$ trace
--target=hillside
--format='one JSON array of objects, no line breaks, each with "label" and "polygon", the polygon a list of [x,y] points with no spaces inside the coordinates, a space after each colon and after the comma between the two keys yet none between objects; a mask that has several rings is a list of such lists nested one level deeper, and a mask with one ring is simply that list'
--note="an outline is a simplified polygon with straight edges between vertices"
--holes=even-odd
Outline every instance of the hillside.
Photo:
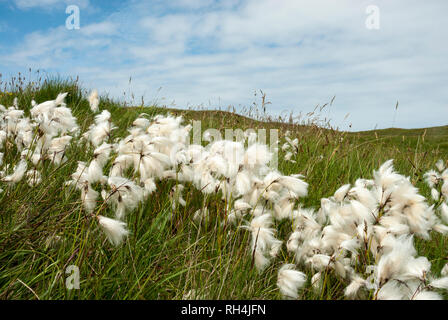
[{"label": "hillside", "polygon": [[[277,219],[265,228],[283,242],[268,265],[261,269],[255,257],[256,247],[251,251],[254,235],[247,229],[250,213],[233,223],[228,223],[229,215],[235,212],[233,194],[221,189],[208,193],[197,186],[197,181],[185,179],[182,190],[177,189],[179,171],[192,163],[187,161],[170,171],[154,165],[154,189],[127,212],[124,222],[129,234],[115,243],[104,232],[97,220],[99,215],[112,218],[118,209],[101,198],[100,194],[107,191],[112,199],[117,190],[115,185],[109,189],[107,175],[113,168],[121,151],[113,147],[100,167],[101,177],[80,187],[68,188],[67,180],[77,185],[83,174],[74,175],[80,167],[78,160],[90,164],[101,155],[91,141],[79,139],[74,134],[61,155],[67,159],[56,165],[43,157],[33,163],[26,153],[19,152],[20,133],[9,125],[6,108],[2,113],[2,124],[8,133],[2,146],[3,159],[0,201],[0,299],[180,299],[195,298],[218,299],[279,299],[284,297],[277,287],[278,272],[283,263],[295,264],[307,278],[298,294],[299,299],[346,299],[345,290],[350,282],[349,276],[341,277],[338,270],[324,266],[320,272],[322,284],[316,291],[310,280],[317,274],[287,250],[288,239],[297,221]],[[215,128],[222,132],[226,129],[278,129],[279,144],[278,171],[283,175],[264,186],[264,192],[279,179],[286,179],[287,183],[276,186],[275,193],[282,194],[294,186],[296,195],[284,198],[289,213],[310,210],[315,218],[324,198],[329,198],[344,184],[354,184],[358,178],[373,179],[375,173],[387,160],[392,159],[395,170],[404,176],[391,175],[402,184],[409,183],[410,193],[419,192],[423,196],[425,209],[432,203],[438,211],[444,199],[441,192],[440,201],[431,200],[431,190],[424,180],[424,173],[433,168],[439,159],[448,160],[448,126],[419,129],[390,129],[361,132],[343,132],[310,124],[295,124],[276,121],[258,121],[232,112],[170,109],[155,106],[125,108],[118,102],[103,95],[99,101],[99,111],[94,112],[89,108],[88,91],[80,87],[76,81],[53,79],[40,84],[5,87],[0,96],[0,104],[7,108],[13,105],[17,96],[17,110],[24,110],[24,117],[30,117],[32,99],[39,103],[56,98],[60,92],[68,92],[65,102],[76,120],[81,135],[97,125],[99,115],[106,110],[111,113],[104,123],[118,127],[104,135],[104,141],[118,145],[129,134],[128,130],[140,115],[145,112],[150,119],[156,115],[182,116],[184,121],[173,129],[182,131],[193,120],[201,120],[201,129]],[[415,236],[415,253],[429,259],[431,275],[438,278],[446,262],[446,237],[433,229],[407,225],[403,234]],[[43,177],[38,184],[31,185],[20,179],[16,182],[5,178],[22,159]],[[372,252],[368,242],[358,257],[348,252],[343,253],[357,261],[352,270],[367,278],[365,267],[381,259],[382,254]],[[126,168],[122,170],[129,181],[129,190],[147,187],[142,178],[143,172]],[[66,289],[66,268],[73,265],[80,269],[80,289]],[[30,130],[38,141],[53,129],[39,125],[39,118]],[[266,198],[263,209],[269,210],[275,215],[277,204]],[[82,196],[84,187],[96,197],[87,205]],[[378,292],[366,290],[360,297],[371,299],[377,298]],[[161,142],[161,149],[172,143],[164,137],[159,137]],[[298,139],[287,149],[281,149],[288,140]],[[209,211],[205,219],[196,219],[205,209]],[[417,196],[416,203],[423,206],[423,200]],[[247,192],[251,192],[259,182],[255,182]],[[379,224],[380,213],[372,223]],[[179,133],[179,140],[190,138]],[[303,192],[304,182],[308,183],[307,192]],[[378,211],[385,215],[385,204]],[[437,290],[441,297],[445,297],[445,291]],[[220,177],[221,183],[232,179]],[[245,157],[252,156],[246,150]],[[302,174],[303,178],[291,175]]]}]

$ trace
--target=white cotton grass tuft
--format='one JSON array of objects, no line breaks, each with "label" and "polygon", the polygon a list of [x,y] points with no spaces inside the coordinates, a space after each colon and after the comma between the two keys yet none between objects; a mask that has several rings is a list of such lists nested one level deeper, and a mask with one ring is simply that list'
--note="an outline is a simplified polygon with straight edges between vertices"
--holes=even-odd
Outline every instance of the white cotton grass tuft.
[{"label": "white cotton grass tuft", "polygon": [[249,224],[245,226],[240,227],[251,230],[251,250],[256,266],[259,271],[263,271],[270,263],[270,259],[276,256],[281,248],[283,241],[275,238],[276,230],[271,227],[273,223],[272,216],[268,213],[253,218]]},{"label": "white cotton grass tuft", "polygon": [[334,193],[334,197],[337,202],[342,202],[345,198],[349,191],[351,186],[350,184],[347,184],[341,187]]},{"label": "white cotton grass tuft", "polygon": [[286,153],[284,157],[284,160],[292,163],[296,163],[296,160],[292,159],[298,154],[299,148],[299,142],[297,137],[293,140],[290,139],[290,131],[286,131],[285,134],[285,138],[286,142],[283,144],[281,148],[283,152],[287,152]]},{"label": "white cotton grass tuft", "polygon": [[424,177],[425,181],[430,188],[434,188],[439,182],[441,178],[439,174],[435,171],[434,170],[430,170],[424,174]]},{"label": "white cotton grass tuft", "polygon": [[311,287],[313,291],[313,292],[317,294],[321,292],[323,284],[322,273],[320,272],[318,272],[314,274],[311,279]]},{"label": "white cotton grass tuft", "polygon": [[87,186],[81,189],[81,197],[82,203],[85,209],[88,213],[92,213],[93,212],[95,208],[97,203],[97,199],[99,195],[99,193],[95,190],[89,186],[87,184]]},{"label": "white cotton grass tuft", "polygon": [[440,205],[439,210],[442,220],[446,223],[448,223],[448,205],[444,202]]},{"label": "white cotton grass tuft", "polygon": [[6,182],[10,184],[15,184],[19,182],[24,176],[27,170],[28,165],[27,164],[26,160],[20,160],[18,164],[14,167],[14,172],[11,174],[1,179],[1,181]]},{"label": "white cotton grass tuft", "polygon": [[432,188],[431,191],[431,195],[433,200],[438,201],[440,197],[440,194],[438,190],[434,188]]},{"label": "white cotton grass tuft", "polygon": [[106,198],[108,202],[110,202],[114,205],[116,210],[115,214],[118,219],[121,219],[125,216],[126,212],[135,209],[138,205],[143,199],[144,195],[144,189],[138,185],[132,180],[122,177],[115,176],[107,178],[107,183],[111,189],[109,193]]},{"label": "white cotton grass tuft", "polygon": [[307,279],[306,275],[302,272],[294,270],[295,266],[294,264],[285,264],[280,268],[278,273],[277,284],[283,297],[289,299],[298,299],[298,290],[303,287]]},{"label": "white cotton grass tuft", "polygon": [[307,196],[308,188],[308,183],[305,182],[299,178],[294,177],[290,176],[283,176],[278,179],[280,184],[284,186],[286,188],[291,192],[293,193],[293,197],[297,198],[299,197],[303,197]]},{"label": "white cotton grass tuft", "polygon": [[448,263],[446,263],[442,269],[441,272],[441,276],[444,277],[448,276]]},{"label": "white cotton grass tuft", "polygon": [[366,280],[362,278],[358,275],[354,275],[350,283],[345,289],[344,294],[347,298],[352,299],[359,297],[360,289],[366,286]]},{"label": "white cotton grass tuft", "polygon": [[433,280],[429,283],[429,286],[440,289],[448,290],[448,276],[446,276],[441,278]]},{"label": "white cotton grass tuft", "polygon": [[96,113],[97,112],[99,111],[99,99],[98,92],[95,88],[94,90],[92,90],[88,98],[89,103],[90,107],[91,110]]},{"label": "white cotton grass tuft", "polygon": [[418,292],[411,298],[414,300],[443,300],[443,298],[440,294],[436,293],[438,292],[430,291],[423,290]]},{"label": "white cotton grass tuft", "polygon": [[113,219],[99,215],[97,218],[100,226],[105,233],[110,243],[116,246],[120,245],[125,237],[130,233],[126,228],[126,224],[125,222]]},{"label": "white cotton grass tuft", "polygon": [[443,172],[445,168],[445,162],[441,159],[439,159],[436,163],[435,165],[439,172]]}]

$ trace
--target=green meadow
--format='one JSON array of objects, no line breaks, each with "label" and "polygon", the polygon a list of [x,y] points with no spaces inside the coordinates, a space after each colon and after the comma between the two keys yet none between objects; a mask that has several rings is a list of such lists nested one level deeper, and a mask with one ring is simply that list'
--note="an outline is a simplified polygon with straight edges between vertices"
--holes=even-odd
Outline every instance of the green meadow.
[{"label": "green meadow", "polygon": [[[187,183],[183,195],[187,205],[173,208],[169,195],[176,181],[170,180],[156,180],[157,190],[127,216],[126,221],[130,234],[120,246],[116,247],[109,243],[95,220],[85,213],[77,190],[66,187],[65,183],[76,169],[78,161],[90,161],[94,150],[83,144],[71,143],[66,152],[67,161],[57,167],[45,162],[41,164],[42,182],[33,188],[23,181],[14,185],[8,185],[0,181],[0,260],[0,299],[186,299],[282,299],[276,283],[278,268],[285,262],[294,263],[294,258],[283,246],[277,258],[261,273],[255,268],[250,248],[250,233],[246,230],[224,222],[228,213],[220,193],[206,196]],[[127,130],[141,112],[150,115],[169,114],[183,117],[185,124],[200,120],[202,131],[212,127],[223,132],[227,129],[277,129],[279,139],[278,170],[286,175],[301,174],[309,185],[308,196],[298,200],[303,207],[319,208],[321,198],[330,197],[342,185],[355,182],[357,178],[371,179],[374,173],[387,159],[394,159],[395,170],[408,177],[426,198],[430,199],[430,190],[423,181],[423,174],[434,166],[438,159],[448,160],[448,126],[417,129],[389,129],[359,132],[340,131],[320,119],[317,112],[299,120],[293,117],[277,118],[266,116],[264,102],[254,109],[247,110],[241,115],[232,110],[191,110],[171,109],[156,105],[124,107],[123,103],[107,96],[101,96],[99,110],[109,110],[113,124],[118,127],[113,133],[113,138],[127,136]],[[69,92],[66,101],[83,133],[93,123],[94,113],[89,109],[88,90],[80,86],[76,80],[51,79],[35,84],[17,82],[1,88],[0,104],[9,107],[17,96],[19,105],[28,116],[32,99],[38,102],[55,99],[59,92]],[[428,257],[434,271],[437,275],[448,260],[447,237],[433,232],[430,241],[416,239],[415,244],[419,254]],[[312,290],[309,284],[299,291],[300,299],[344,299],[344,289],[348,283],[328,272],[323,288],[318,292]],[[281,149],[287,130],[292,138],[298,138],[299,142],[293,163],[284,159],[285,153]],[[66,282],[71,273],[66,273],[67,267],[72,265],[79,267],[79,289],[67,289]],[[5,143],[3,163],[17,163],[20,156],[14,145]],[[286,239],[292,230],[290,221],[276,222],[279,239]],[[206,206],[211,214],[199,224],[193,221],[194,212]],[[98,206],[96,210],[103,216],[114,216],[111,208]],[[306,268],[297,268],[308,274],[308,283],[312,275]]]}]

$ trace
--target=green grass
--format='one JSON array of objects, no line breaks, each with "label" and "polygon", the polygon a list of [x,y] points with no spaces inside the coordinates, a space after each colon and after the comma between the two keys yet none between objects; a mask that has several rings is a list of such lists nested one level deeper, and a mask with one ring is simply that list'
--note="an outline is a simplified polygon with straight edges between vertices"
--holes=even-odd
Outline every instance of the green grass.
[{"label": "green grass", "polygon": [[[123,245],[117,248],[111,246],[95,222],[85,214],[80,203],[78,192],[64,187],[64,183],[76,169],[77,161],[90,159],[92,151],[72,144],[67,154],[69,161],[56,168],[46,164],[42,170],[43,183],[32,189],[24,181],[14,186],[0,185],[5,191],[0,194],[0,299],[180,299],[193,288],[198,296],[210,299],[281,299],[276,284],[277,268],[284,262],[294,262],[284,247],[278,259],[261,274],[257,272],[251,261],[249,233],[243,229],[221,224],[225,216],[225,205],[218,194],[205,198],[191,186],[187,186],[184,196],[187,202],[186,207],[172,210],[168,194],[175,181],[159,181],[157,191],[143,204],[126,218],[131,234]],[[123,137],[133,121],[142,111],[151,115],[170,113],[183,116],[185,121],[200,120],[203,130],[210,128],[255,128],[278,129],[281,147],[285,131],[290,129],[292,137],[298,137],[300,143],[295,165],[283,160],[283,153],[279,152],[279,170],[285,174],[303,173],[309,185],[309,196],[300,201],[306,207],[319,207],[321,198],[331,196],[340,185],[354,182],[358,177],[371,178],[372,172],[385,161],[393,157],[397,171],[407,176],[429,199],[429,190],[422,181],[422,175],[440,158],[446,159],[448,154],[448,126],[413,130],[391,129],[352,133],[338,131],[328,128],[275,121],[258,121],[228,111],[173,110],[155,106],[128,108],[122,108],[119,102],[103,96],[99,108],[111,111],[113,123],[119,127],[113,137]],[[21,84],[4,88],[0,97],[0,104],[11,106],[14,96],[19,96],[19,104],[28,112],[32,98],[39,102],[54,99],[59,92],[70,92],[66,100],[83,132],[92,123],[94,114],[89,109],[85,91],[74,81],[55,78],[33,86]],[[435,234],[432,241],[417,241],[418,252],[430,259],[434,271],[438,272],[447,261],[447,238]],[[342,299],[345,284],[330,276],[321,294],[315,294],[307,287],[300,292],[303,299]],[[80,268],[80,290],[66,289],[66,267],[74,264]],[[213,216],[199,226],[192,221],[193,213],[206,204]],[[279,239],[286,239],[292,228],[284,221],[280,227]],[[18,158],[11,149],[5,151],[5,163]],[[105,208],[101,214],[112,216],[110,209]],[[61,240],[51,242],[56,237]]]}]

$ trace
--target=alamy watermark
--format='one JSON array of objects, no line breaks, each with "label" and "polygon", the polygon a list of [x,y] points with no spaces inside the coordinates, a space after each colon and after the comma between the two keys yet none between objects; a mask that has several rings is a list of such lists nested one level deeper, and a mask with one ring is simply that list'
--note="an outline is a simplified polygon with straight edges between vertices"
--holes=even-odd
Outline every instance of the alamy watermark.
[{"label": "alamy watermark", "polygon": [[374,5],[370,5],[366,7],[366,14],[368,15],[365,21],[365,25],[367,29],[372,30],[379,30],[380,28],[380,10],[378,6]]},{"label": "alamy watermark", "polygon": [[65,12],[70,15],[66,18],[66,20],[65,25],[68,30],[76,30],[80,29],[80,10],[78,6],[74,5],[69,5],[68,7],[67,5]]},{"label": "alamy watermark", "polygon": [[[264,148],[261,146],[266,146],[271,155],[271,159],[268,166],[274,169],[278,169],[278,148],[279,138],[278,129],[257,129],[249,128],[243,131],[242,129],[224,129],[224,138],[220,130],[212,128],[202,131],[201,121],[193,121],[192,130],[192,143],[196,145],[202,145],[203,141],[207,142],[208,146],[215,142],[224,140],[229,141],[239,142],[248,147],[256,144],[256,146],[253,150],[253,152],[258,152],[257,147]],[[230,161],[238,162],[240,155],[237,148],[231,148],[228,150],[224,150],[226,158]],[[257,160],[257,155],[254,154],[247,158],[247,165],[254,165]]]},{"label": "alamy watermark", "polygon": [[80,268],[75,265],[71,265],[66,268],[65,272],[68,276],[65,283],[68,290],[76,289],[80,289],[80,274],[79,269]]}]

